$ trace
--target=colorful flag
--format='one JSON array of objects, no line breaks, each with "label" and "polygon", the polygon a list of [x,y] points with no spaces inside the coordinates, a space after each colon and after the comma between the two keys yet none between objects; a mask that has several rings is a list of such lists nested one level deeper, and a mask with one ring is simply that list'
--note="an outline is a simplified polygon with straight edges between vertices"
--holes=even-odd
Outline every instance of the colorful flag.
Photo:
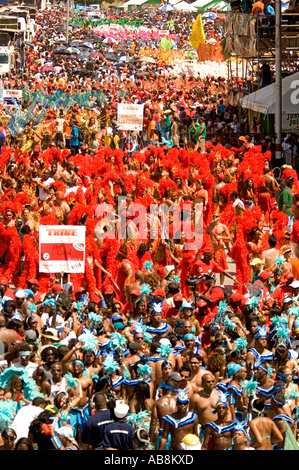
[{"label": "colorful flag", "polygon": [[286,421],[286,432],[285,437],[284,450],[299,450],[299,446],[293,433],[290,427]]},{"label": "colorful flag", "polygon": [[192,27],[192,31],[189,39],[189,43],[193,48],[197,50],[200,44],[205,44],[205,35],[203,27],[201,14],[199,14],[196,19]]}]

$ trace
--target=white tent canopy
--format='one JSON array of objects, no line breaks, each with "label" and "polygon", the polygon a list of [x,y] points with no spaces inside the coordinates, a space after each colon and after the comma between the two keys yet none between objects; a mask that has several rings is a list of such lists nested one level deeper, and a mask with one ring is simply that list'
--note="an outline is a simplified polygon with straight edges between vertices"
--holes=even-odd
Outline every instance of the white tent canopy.
[{"label": "white tent canopy", "polygon": [[170,4],[166,4],[159,7],[160,12],[161,11],[168,11],[166,12],[177,10],[176,5]]},{"label": "white tent canopy", "polygon": [[217,10],[218,11],[230,11],[231,9],[230,5],[227,3],[223,1],[221,1],[221,2],[213,7],[213,9]]},{"label": "white tent canopy", "polygon": [[125,8],[129,6],[141,5],[147,1],[148,0],[129,0],[122,5]]},{"label": "white tent canopy", "polygon": [[207,5],[213,1],[211,0],[197,0],[191,4],[193,5],[191,6],[199,8],[203,8]]},{"label": "white tent canopy", "polygon": [[[276,94],[276,86],[274,82],[270,85],[262,88],[240,99],[240,103],[242,107],[248,109],[265,114],[275,114]],[[299,114],[299,72],[298,72],[287,77],[282,80],[282,113],[289,114]]]},{"label": "white tent canopy", "polygon": [[192,11],[196,12],[198,10],[191,4],[190,4],[183,0],[176,4],[175,5],[176,9],[180,11]]}]

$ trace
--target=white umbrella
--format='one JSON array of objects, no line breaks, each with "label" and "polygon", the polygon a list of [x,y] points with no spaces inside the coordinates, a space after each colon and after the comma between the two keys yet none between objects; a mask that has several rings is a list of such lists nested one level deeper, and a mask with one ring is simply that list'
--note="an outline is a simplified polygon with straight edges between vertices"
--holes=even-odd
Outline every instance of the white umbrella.
[{"label": "white umbrella", "polygon": [[89,42],[85,42],[82,44],[89,48],[93,49],[94,47],[94,45]]},{"label": "white umbrella", "polygon": [[101,42],[105,43],[112,42],[117,42],[114,38],[108,37],[107,37]]},{"label": "white umbrella", "polygon": [[124,62],[129,62],[131,58],[130,56],[123,56],[121,57],[120,57],[119,61]]},{"label": "white umbrella", "polygon": [[164,11],[171,11],[176,10],[176,7],[175,6],[170,4],[166,4],[159,8],[159,10]]},{"label": "white umbrella", "polygon": [[213,19],[217,17],[218,15],[214,12],[205,12],[207,13],[203,13],[202,16],[201,14],[202,18],[206,18]]}]

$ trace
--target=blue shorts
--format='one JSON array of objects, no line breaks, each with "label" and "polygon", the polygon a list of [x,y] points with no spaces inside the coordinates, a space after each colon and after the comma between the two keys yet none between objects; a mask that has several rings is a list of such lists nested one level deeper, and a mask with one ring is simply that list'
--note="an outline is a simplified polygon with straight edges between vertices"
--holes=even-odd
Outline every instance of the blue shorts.
[{"label": "blue shorts", "polygon": [[88,402],[85,406],[81,407],[73,408],[69,411],[70,423],[73,428],[73,432],[74,436],[76,435],[78,430],[80,430],[81,434],[87,421],[90,416],[89,406]]}]

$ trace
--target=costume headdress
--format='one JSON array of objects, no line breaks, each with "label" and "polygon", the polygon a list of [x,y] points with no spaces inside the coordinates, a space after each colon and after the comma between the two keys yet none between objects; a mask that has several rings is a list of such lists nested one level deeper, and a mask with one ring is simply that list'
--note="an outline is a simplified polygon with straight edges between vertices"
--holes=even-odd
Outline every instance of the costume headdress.
[{"label": "costume headdress", "polygon": [[162,302],[156,303],[157,302],[152,302],[152,305],[151,303],[153,310],[152,315],[156,313],[162,313]]},{"label": "costume headdress", "polygon": [[188,396],[185,390],[180,390],[177,396],[177,400],[176,398],[177,403],[189,403],[189,401],[190,401]]},{"label": "costume headdress", "polygon": [[227,366],[227,371],[228,377],[233,377],[238,371],[242,369],[243,366],[241,364],[233,363],[229,363]]},{"label": "costume headdress", "polygon": [[228,407],[228,396],[230,396],[226,393],[220,392],[220,395],[216,403],[215,407],[216,409],[213,411],[212,412],[213,414],[217,413],[217,408],[217,407],[222,405],[226,407]]},{"label": "costume headdress", "polygon": [[125,336],[117,332],[112,332],[110,336],[112,343],[115,347],[119,347],[124,348],[127,344],[127,340]]},{"label": "costume headdress", "polygon": [[148,364],[138,364],[137,367],[137,372],[138,376],[150,376],[152,372],[152,369],[150,365]]},{"label": "costume headdress", "polygon": [[109,353],[106,357],[103,364],[104,370],[108,373],[113,373],[119,370],[120,369],[120,365],[115,361],[112,353]]},{"label": "costume headdress", "polygon": [[79,336],[79,341],[83,343],[82,349],[85,351],[96,351],[98,344],[99,343],[95,335],[89,332],[87,332]]},{"label": "costume headdress", "polygon": [[171,345],[167,344],[161,344],[157,350],[158,353],[159,351],[160,356],[163,357],[168,358],[172,350]]},{"label": "costume headdress", "polygon": [[245,421],[238,422],[235,427],[234,429],[235,431],[239,431],[243,432],[245,436],[249,439],[249,435],[246,428],[248,424],[248,420],[243,420]]},{"label": "costume headdress", "polygon": [[1,400],[0,403],[0,429],[1,433],[2,431],[11,427],[13,421],[16,414],[16,409],[18,404],[16,401],[12,400]]},{"label": "costume headdress", "polygon": [[267,335],[267,330],[265,325],[261,326],[257,326],[257,330],[258,330],[256,334],[254,335],[254,339],[265,338],[267,338],[268,334]]},{"label": "costume headdress", "polygon": [[4,389],[5,388],[9,387],[12,380],[15,375],[18,375],[23,384],[24,397],[28,400],[32,401],[35,397],[43,397],[44,395],[40,393],[37,387],[35,380],[34,380],[28,376],[28,372],[24,369],[17,368],[13,366],[6,369],[1,373],[0,378],[0,387]]},{"label": "costume headdress", "polygon": [[235,347],[234,349],[235,351],[239,351],[246,350],[248,345],[246,338],[242,337],[238,337],[234,342]]}]

